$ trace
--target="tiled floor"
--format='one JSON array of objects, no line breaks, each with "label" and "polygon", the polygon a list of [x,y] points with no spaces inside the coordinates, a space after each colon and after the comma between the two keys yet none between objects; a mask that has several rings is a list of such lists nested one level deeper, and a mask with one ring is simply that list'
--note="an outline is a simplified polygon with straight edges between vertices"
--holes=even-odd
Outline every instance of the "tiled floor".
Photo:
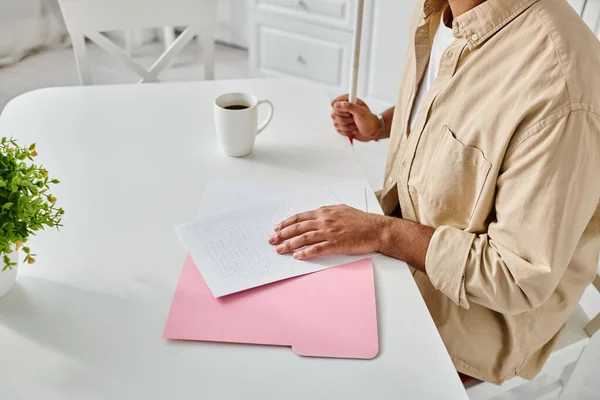
[{"label": "tiled floor", "polygon": [[[65,48],[46,51],[32,56],[15,65],[0,68],[0,111],[9,100],[18,95],[39,88],[57,86],[77,85],[78,81],[71,48]],[[137,82],[138,77],[109,56],[96,46],[90,45],[88,51],[93,68],[92,73],[95,83],[103,84]],[[216,79],[236,79],[248,77],[248,57],[245,51],[218,45],[216,56],[216,66],[215,71]],[[197,47],[188,46],[174,64],[158,77],[164,81],[194,80],[203,79],[202,57]],[[386,140],[371,144],[359,144],[355,147],[368,178],[374,189],[381,188],[387,145]],[[534,399],[539,398],[535,391],[548,382],[546,377],[539,377],[527,386],[502,396],[497,399]],[[577,398],[583,400],[600,399],[600,369],[595,369],[590,375]],[[158,55],[162,48],[158,43],[137,50],[134,55],[138,61],[144,65],[150,65]],[[600,294],[587,290],[581,303],[587,313],[592,315],[600,311]],[[600,354],[596,365],[600,366]]]}]

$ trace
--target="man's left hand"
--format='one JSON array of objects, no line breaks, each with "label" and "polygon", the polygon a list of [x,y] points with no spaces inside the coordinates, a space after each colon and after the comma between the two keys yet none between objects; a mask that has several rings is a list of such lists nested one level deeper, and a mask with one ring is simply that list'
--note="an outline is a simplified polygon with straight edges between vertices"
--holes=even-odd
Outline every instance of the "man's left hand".
[{"label": "man's left hand", "polygon": [[324,206],[319,209],[298,214],[283,221],[274,228],[275,234],[269,238],[269,243],[276,246],[277,253],[282,254],[292,253],[295,259],[308,259],[318,256],[334,254],[359,255],[379,251],[381,233],[385,222],[385,217],[364,212],[345,205]]}]

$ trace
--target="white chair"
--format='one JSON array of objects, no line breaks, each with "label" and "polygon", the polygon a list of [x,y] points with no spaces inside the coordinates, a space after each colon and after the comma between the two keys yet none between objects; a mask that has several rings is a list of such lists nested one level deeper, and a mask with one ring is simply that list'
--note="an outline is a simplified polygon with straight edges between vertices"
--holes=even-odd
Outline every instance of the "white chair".
[{"label": "white chair", "polygon": [[[594,365],[600,352],[600,311],[591,321],[579,304],[569,319],[554,350],[538,376],[548,375],[548,385],[536,389],[536,399],[556,398],[568,400],[575,400],[585,378],[598,365]],[[530,383],[526,379],[515,377],[498,386],[486,382],[474,381],[468,382],[465,386],[470,399],[475,400],[491,399],[518,387]],[[597,275],[593,283],[596,290],[600,291],[600,275]]]},{"label": "white chair", "polygon": [[[114,56],[143,78],[140,82],[157,82],[159,73],[171,63],[175,57],[194,37],[198,37],[199,44],[202,46],[205,63],[205,79],[213,79],[214,75],[215,32],[217,0],[59,0],[64,19],[72,42],[81,84],[88,85],[92,83],[86,51],[85,41],[86,37]],[[129,56],[128,52],[111,41],[101,32],[118,31],[130,32],[134,29],[154,28],[167,26],[187,27],[171,44],[149,69],[146,69]]]},{"label": "white chair", "polygon": [[173,27],[171,26],[167,26],[163,28],[163,42],[165,46],[165,48],[167,48],[172,45],[175,39],[175,32]]}]

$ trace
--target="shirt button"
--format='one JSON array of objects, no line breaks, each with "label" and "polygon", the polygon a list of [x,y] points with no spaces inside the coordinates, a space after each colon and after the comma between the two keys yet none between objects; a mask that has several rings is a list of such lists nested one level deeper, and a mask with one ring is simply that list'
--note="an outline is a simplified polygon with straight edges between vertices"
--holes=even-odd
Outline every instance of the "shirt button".
[{"label": "shirt button", "polygon": [[473,34],[471,37],[472,42],[473,41],[477,41],[478,40],[478,36],[477,34]]},{"label": "shirt button", "polygon": [[393,179],[390,175],[387,179],[388,184],[392,184],[393,183]]}]

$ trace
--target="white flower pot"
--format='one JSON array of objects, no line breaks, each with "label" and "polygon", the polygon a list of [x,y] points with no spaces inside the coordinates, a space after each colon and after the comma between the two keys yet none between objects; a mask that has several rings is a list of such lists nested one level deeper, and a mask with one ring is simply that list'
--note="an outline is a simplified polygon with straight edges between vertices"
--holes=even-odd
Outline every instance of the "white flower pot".
[{"label": "white flower pot", "polygon": [[10,269],[10,268],[3,271],[4,265],[2,258],[0,256],[0,298],[6,295],[12,288],[16,282],[17,275],[19,264],[19,250],[13,250],[9,255],[12,262],[18,263]]}]

